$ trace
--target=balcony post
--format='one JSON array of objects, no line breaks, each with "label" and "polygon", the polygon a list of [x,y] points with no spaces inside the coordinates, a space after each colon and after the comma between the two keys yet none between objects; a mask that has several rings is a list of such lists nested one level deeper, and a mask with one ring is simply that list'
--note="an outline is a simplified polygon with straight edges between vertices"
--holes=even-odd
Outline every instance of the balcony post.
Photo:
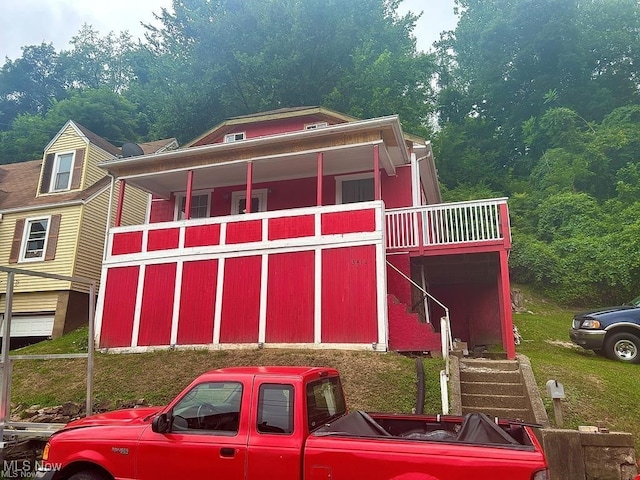
[{"label": "balcony post", "polygon": [[118,228],[121,224],[123,210],[124,194],[125,194],[126,180],[122,179],[120,181],[120,185],[116,215],[114,226]]},{"label": "balcony post", "polygon": [[191,205],[192,201],[193,185],[193,170],[188,170],[187,175],[187,184],[185,201],[185,205],[184,220],[190,220]]},{"label": "balcony post", "polygon": [[253,166],[253,164],[250,160],[247,164],[246,190],[246,202],[245,213],[251,213],[252,197]]},{"label": "balcony post", "polygon": [[374,200],[381,200],[381,188],[380,168],[379,149],[379,145],[375,145],[374,148]]},{"label": "balcony post", "polygon": [[500,262],[500,267],[498,275],[499,295],[501,314],[500,313],[502,328],[502,342],[507,354],[507,359],[511,360],[515,359],[515,343],[513,333],[513,325],[510,294],[510,285],[508,265],[508,251],[504,249],[499,252]]},{"label": "balcony post", "polygon": [[323,206],[323,153],[318,151],[317,158],[317,206]]},{"label": "balcony post", "polygon": [[509,216],[508,209],[506,202],[499,205],[500,226],[505,248],[510,249],[511,247],[511,237]]}]

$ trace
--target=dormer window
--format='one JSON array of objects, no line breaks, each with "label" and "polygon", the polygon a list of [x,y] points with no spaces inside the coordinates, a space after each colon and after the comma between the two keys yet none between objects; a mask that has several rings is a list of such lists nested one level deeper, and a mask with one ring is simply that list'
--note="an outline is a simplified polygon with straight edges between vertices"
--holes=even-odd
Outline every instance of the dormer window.
[{"label": "dormer window", "polygon": [[328,126],[328,123],[326,122],[315,122],[317,123],[306,124],[304,127],[305,130],[314,130],[320,128],[324,128]]},{"label": "dormer window", "polygon": [[246,133],[244,132],[238,132],[234,133],[226,134],[224,138],[224,143],[229,143],[234,142],[241,141],[246,139]]},{"label": "dormer window", "polygon": [[49,191],[51,192],[68,190],[70,188],[71,174],[73,170],[74,156],[75,151],[66,153],[56,154],[52,172],[51,185]]},{"label": "dormer window", "polygon": [[40,194],[63,192],[81,188],[84,160],[86,149],[81,148],[74,151],[61,152],[57,153],[50,153],[46,155],[44,162],[39,190]]}]

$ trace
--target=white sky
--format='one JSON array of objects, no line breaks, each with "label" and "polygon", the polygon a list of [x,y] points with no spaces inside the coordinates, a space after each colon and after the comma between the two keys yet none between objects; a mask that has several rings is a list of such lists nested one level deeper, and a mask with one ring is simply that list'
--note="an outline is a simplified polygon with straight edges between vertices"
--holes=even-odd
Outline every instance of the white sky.
[{"label": "white sky", "polygon": [[[89,24],[103,36],[112,31],[117,32],[128,30],[134,38],[141,37],[144,31],[141,22],[149,23],[153,20],[152,12],[160,13],[161,7],[171,8],[171,0],[0,0],[0,65],[4,64],[6,56],[14,60],[21,56],[21,46],[38,45],[44,42],[53,44],[57,51],[69,48],[68,42],[79,30],[83,23]],[[418,49],[429,50],[433,42],[439,39],[440,31],[454,29],[456,21],[453,11],[454,0],[404,0],[400,11],[424,12],[414,32],[418,41]]]}]

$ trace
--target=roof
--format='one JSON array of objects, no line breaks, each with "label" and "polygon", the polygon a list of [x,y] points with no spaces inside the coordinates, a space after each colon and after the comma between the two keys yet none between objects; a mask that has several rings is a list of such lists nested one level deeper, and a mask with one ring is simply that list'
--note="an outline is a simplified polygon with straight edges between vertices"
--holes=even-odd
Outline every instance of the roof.
[{"label": "roof", "polygon": [[122,152],[120,149],[98,135],[90,131],[90,130],[74,121],[73,123],[91,143],[97,146],[108,153],[114,155],[118,155]]},{"label": "roof", "polygon": [[142,148],[144,154],[159,153],[172,150],[178,148],[178,143],[176,138],[169,138],[165,139],[142,143],[137,144]]},{"label": "roof", "polygon": [[233,128],[238,126],[297,117],[314,117],[319,121],[333,120],[333,123],[341,123],[358,121],[358,119],[323,107],[313,106],[303,106],[278,109],[241,116],[233,117],[215,126],[185,145],[185,147],[195,146],[203,143],[207,143],[229,131]]},{"label": "roof", "polygon": [[36,196],[42,163],[42,159],[19,163],[0,165],[0,212],[15,209],[27,209],[31,207],[38,207],[53,206],[66,203],[83,201],[88,199],[110,183],[107,175],[83,191],[74,191],[66,193],[58,193],[54,195]]}]

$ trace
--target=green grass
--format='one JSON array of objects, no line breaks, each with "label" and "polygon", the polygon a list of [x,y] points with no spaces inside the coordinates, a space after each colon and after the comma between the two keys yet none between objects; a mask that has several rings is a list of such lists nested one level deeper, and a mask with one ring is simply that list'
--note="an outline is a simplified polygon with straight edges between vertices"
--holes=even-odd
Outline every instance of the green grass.
[{"label": "green grass", "polygon": [[524,340],[517,350],[531,359],[532,366],[540,392],[551,422],[554,422],[552,402],[546,394],[546,380],[553,379],[563,383],[566,397],[562,404],[565,428],[576,428],[580,425],[604,425],[612,431],[632,432],[636,445],[636,449],[640,449],[640,418],[637,414],[640,401],[640,366],[615,362],[571,344],[568,335],[574,310],[560,308],[527,291],[524,297],[528,299],[526,307],[531,313],[514,314],[514,320]]},{"label": "green grass", "polygon": [[[397,354],[374,354],[367,352],[276,350],[265,349],[230,351],[162,351],[145,354],[119,355],[96,353],[94,378],[96,400],[110,402],[115,406],[143,398],[150,404],[159,405],[167,403],[197,375],[210,369],[236,365],[307,365],[336,367],[341,373],[350,409],[409,412],[415,403],[416,385],[414,360]],[[640,365],[628,365],[606,359],[572,345],[568,336],[573,310],[560,308],[520,286],[525,295],[527,309],[532,313],[514,314],[514,321],[524,339],[517,351],[529,357],[543,400],[552,423],[554,418],[551,401],[546,395],[545,382],[551,378],[563,383],[567,399],[562,404],[566,428],[575,428],[579,425],[605,425],[612,431],[625,431],[633,434],[640,450],[640,418],[637,414],[640,397]],[[50,361],[15,361],[12,387],[13,403],[52,405],[69,401],[84,402],[86,360],[54,360]],[[14,352],[23,354],[77,352],[86,351],[86,328],[56,340],[45,342]],[[441,359],[425,359],[426,393],[425,412],[440,412],[439,372],[442,367]]]},{"label": "green grass", "polygon": [[[371,411],[387,411],[410,412],[415,405],[416,389],[415,363],[413,359],[392,353],[384,354],[323,350],[308,351],[264,349],[263,350],[211,351],[198,350],[160,351],[144,354],[95,354],[94,388],[96,400],[118,406],[141,398],[151,405],[165,405],[198,375],[208,370],[229,366],[274,365],[303,365],[335,367],[340,370],[349,408]],[[85,395],[86,359],[67,360],[24,360],[15,362],[12,386],[12,402],[27,405],[39,404],[43,406],[60,404],[66,401],[84,402]],[[86,351],[86,328],[59,339],[20,349],[16,354],[36,354]],[[440,411],[439,370],[444,367],[440,359],[426,359],[424,363],[427,382],[425,411]]]}]

